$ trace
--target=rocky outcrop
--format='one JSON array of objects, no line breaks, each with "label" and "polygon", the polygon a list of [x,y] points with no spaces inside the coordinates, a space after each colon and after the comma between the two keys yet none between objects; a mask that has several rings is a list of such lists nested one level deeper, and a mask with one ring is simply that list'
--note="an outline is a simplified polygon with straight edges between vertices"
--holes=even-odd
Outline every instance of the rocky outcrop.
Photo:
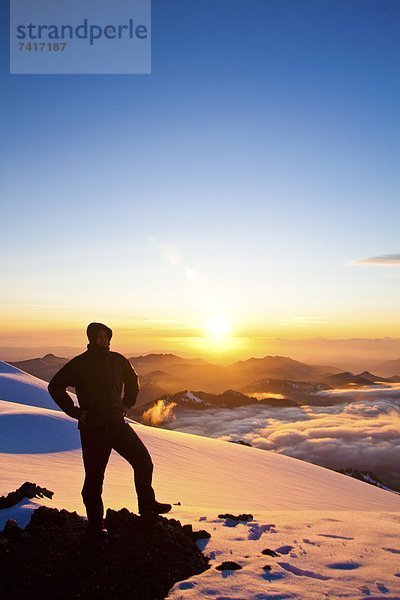
[{"label": "rocky outcrop", "polygon": [[225,513],[221,514],[218,514],[218,518],[225,519],[229,519],[235,521],[248,521],[253,520],[253,515],[249,513],[241,513],[237,515],[235,515],[231,513]]},{"label": "rocky outcrop", "polygon": [[41,506],[33,511],[30,521],[23,530],[15,522],[9,519],[0,535],[0,597],[7,599],[27,598],[88,599],[104,599],[108,598],[151,600],[163,599],[176,582],[184,580],[209,568],[209,557],[202,554],[195,540],[211,536],[207,531],[193,531],[191,525],[181,525],[180,521],[157,515],[142,517],[130,512],[125,508],[118,511],[107,509],[105,523],[108,530],[108,539],[92,542],[86,535],[87,521],[74,512]]},{"label": "rocky outcrop", "polygon": [[26,482],[15,491],[11,492],[5,496],[0,496],[0,509],[4,509],[13,506],[25,498],[43,497],[47,497],[51,499],[54,494],[54,492],[30,482]]}]

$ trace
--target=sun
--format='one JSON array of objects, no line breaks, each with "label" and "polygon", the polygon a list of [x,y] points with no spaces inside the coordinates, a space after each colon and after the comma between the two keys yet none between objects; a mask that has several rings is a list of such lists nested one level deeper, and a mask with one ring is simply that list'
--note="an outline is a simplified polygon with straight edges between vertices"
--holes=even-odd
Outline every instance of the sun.
[{"label": "sun", "polygon": [[188,340],[188,344],[190,344],[191,350],[195,347],[197,352],[204,353],[204,357],[212,357],[212,359],[217,361],[224,360],[231,356],[236,355],[239,351],[243,351],[244,340],[238,335],[234,315],[228,315],[222,311],[217,310],[208,316],[203,316],[204,320],[200,327],[199,335]]},{"label": "sun", "polygon": [[230,327],[228,319],[222,315],[218,314],[214,314],[206,323],[205,328],[208,334],[209,335],[215,338],[222,338],[228,335],[230,331]]}]

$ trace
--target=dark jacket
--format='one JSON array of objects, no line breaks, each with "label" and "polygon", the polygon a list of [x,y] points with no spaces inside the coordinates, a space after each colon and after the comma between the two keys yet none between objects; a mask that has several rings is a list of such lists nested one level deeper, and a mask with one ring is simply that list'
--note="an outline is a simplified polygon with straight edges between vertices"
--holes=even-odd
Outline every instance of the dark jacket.
[{"label": "dark jacket", "polygon": [[[121,354],[99,346],[95,342],[96,327],[88,327],[91,342],[87,346],[87,351],[74,357],[55,374],[48,385],[48,391],[58,406],[68,415],[79,420],[83,410],[87,411],[84,425],[80,420],[77,428],[101,426],[124,422],[123,406],[132,407],[136,402],[140,386],[137,373],[128,360]],[[68,386],[75,387],[79,408],[75,405],[71,397],[66,390]],[[101,324],[93,323],[92,326],[101,326],[112,333],[110,329]]]}]

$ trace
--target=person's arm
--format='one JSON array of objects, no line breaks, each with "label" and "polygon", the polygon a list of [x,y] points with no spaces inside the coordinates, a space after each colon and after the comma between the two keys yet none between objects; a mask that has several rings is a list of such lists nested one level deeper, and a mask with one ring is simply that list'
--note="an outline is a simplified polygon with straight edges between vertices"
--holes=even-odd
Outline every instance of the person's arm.
[{"label": "person's arm", "polygon": [[71,397],[66,390],[67,386],[76,387],[77,367],[77,363],[75,359],[72,359],[67,363],[53,376],[48,385],[48,390],[55,403],[68,415],[73,418],[79,419],[82,413],[82,409],[75,405]]},{"label": "person's arm", "polygon": [[138,375],[135,370],[132,366],[128,359],[124,358],[123,366],[124,388],[124,396],[121,403],[129,409],[136,403],[138,393],[140,389],[140,385]]}]

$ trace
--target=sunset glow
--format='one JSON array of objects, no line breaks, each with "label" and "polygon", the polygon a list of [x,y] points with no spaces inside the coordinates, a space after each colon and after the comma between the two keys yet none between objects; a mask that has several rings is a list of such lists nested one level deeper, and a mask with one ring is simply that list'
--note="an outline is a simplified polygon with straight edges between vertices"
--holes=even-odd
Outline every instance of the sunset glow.
[{"label": "sunset glow", "polygon": [[[130,354],[168,352],[222,361],[279,352],[294,353],[296,344],[283,347],[279,340],[300,340],[378,339],[375,353],[379,360],[387,338],[400,338],[399,184],[395,161],[399,138],[398,83],[398,33],[395,1],[391,12],[371,2],[361,10],[353,2],[317,3],[255,2],[251,39],[244,24],[249,17],[247,2],[225,3],[227,12],[208,0],[191,4],[190,15],[177,4],[157,2],[157,30],[162,32],[164,20],[177,23],[175,40],[167,39],[167,31],[153,39],[154,70],[149,76],[115,76],[111,87],[106,77],[38,77],[9,75],[6,47],[3,52],[2,90],[3,138],[1,270],[2,283],[0,344],[4,358],[31,357],[31,347],[38,357],[49,351],[64,356],[86,348],[85,326],[92,321],[106,322],[114,331],[112,349]],[[318,340],[311,355],[303,351],[295,356],[320,359]],[[202,31],[209,30],[209,15],[216,17],[206,45]],[[342,350],[326,356],[342,360]],[[184,52],[188,48],[202,48],[202,53]],[[385,350],[384,358],[398,355]]]},{"label": "sunset glow", "polygon": [[224,337],[229,333],[230,329],[229,323],[227,319],[222,315],[216,314],[210,318],[206,324],[206,329],[209,334],[214,337],[220,338]]}]

